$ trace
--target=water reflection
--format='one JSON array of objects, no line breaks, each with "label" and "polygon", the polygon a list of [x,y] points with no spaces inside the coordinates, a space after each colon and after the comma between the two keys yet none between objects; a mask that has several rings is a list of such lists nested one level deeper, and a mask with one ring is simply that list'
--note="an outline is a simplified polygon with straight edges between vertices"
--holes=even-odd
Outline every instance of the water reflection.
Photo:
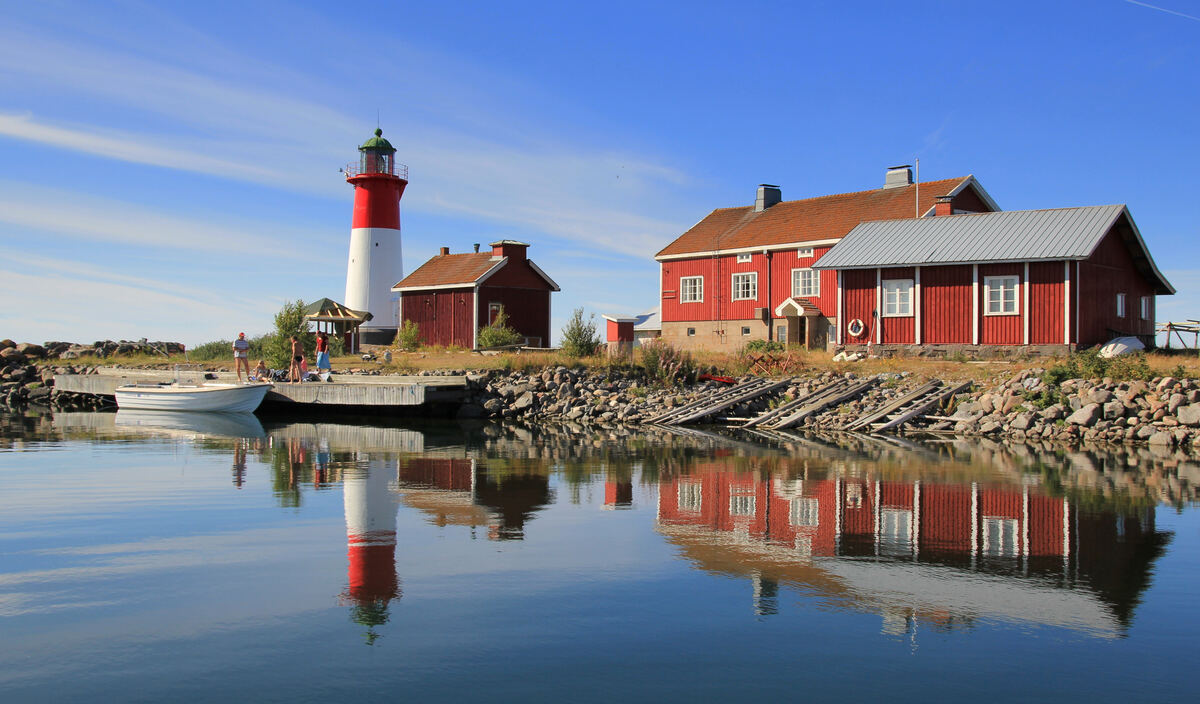
[{"label": "water reflection", "polygon": [[973,627],[983,619],[1070,628],[1105,637],[1125,635],[1171,535],[1156,528],[1155,511],[1160,502],[1179,507],[1195,501],[1200,467],[1186,454],[1142,448],[1105,450],[1047,445],[1009,445],[988,441],[912,441],[861,436],[813,436],[780,433],[744,435],[665,429],[602,429],[566,426],[528,427],[512,424],[381,425],[269,423],[265,427],[184,427],[181,421],[129,423],[119,414],[59,414],[52,423],[25,419],[0,426],[0,440],[12,445],[36,438],[88,438],[100,443],[130,437],[189,443],[207,452],[227,454],[234,487],[243,488],[265,470],[278,506],[298,509],[312,493],[342,489],[347,537],[347,577],[339,598],[370,644],[378,639],[402,590],[396,567],[397,512],[410,511],[455,536],[501,541],[524,540],[528,531],[547,530],[537,519],[557,502],[586,503],[591,487],[604,487],[597,508],[655,511],[653,539],[665,540],[697,570],[744,579],[753,613],[767,618],[789,608],[788,596],[880,616],[886,634],[912,634],[921,626],[949,630]]},{"label": "water reflection", "polygon": [[886,632],[911,632],[919,621],[946,629],[971,624],[980,616],[1077,628],[1104,635],[1119,635],[1129,626],[1134,608],[1149,581],[1151,563],[1163,552],[1169,536],[1155,529],[1153,507],[1144,507],[1132,514],[1081,510],[1078,503],[1030,483],[948,482],[936,479],[884,480],[877,475],[849,476],[820,472],[761,475],[738,470],[730,459],[698,463],[660,484],[657,528],[699,569],[751,579],[757,613],[773,614],[780,582],[816,595],[829,604],[881,613]]}]

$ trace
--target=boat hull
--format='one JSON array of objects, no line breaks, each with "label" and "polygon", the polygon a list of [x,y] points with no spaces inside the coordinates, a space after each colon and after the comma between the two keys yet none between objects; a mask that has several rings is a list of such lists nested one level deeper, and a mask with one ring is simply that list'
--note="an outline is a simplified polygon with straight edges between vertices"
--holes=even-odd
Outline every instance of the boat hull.
[{"label": "boat hull", "polygon": [[119,387],[114,391],[118,408],[125,409],[178,411],[207,412],[252,412],[260,405],[267,392],[272,388],[271,384],[207,384],[199,386],[140,386],[132,385]]}]

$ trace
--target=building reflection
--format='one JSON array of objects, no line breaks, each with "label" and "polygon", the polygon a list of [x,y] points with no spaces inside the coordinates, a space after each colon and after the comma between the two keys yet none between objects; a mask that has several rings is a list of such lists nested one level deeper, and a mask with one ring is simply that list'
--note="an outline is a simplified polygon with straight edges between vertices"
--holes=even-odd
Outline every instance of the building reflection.
[{"label": "building reflection", "polygon": [[342,602],[352,606],[351,619],[367,628],[366,641],[371,644],[379,637],[374,628],[388,622],[390,601],[401,597],[400,582],[396,569],[395,552],[396,548],[397,496],[390,485],[394,473],[392,463],[379,460],[370,460],[345,472],[343,476],[343,490],[348,549],[347,587],[341,596]]},{"label": "building reflection", "polygon": [[438,526],[459,525],[485,529],[488,538],[494,540],[519,540],[524,538],[526,524],[538,511],[552,503],[553,496],[547,475],[522,469],[504,469],[490,470],[476,459],[422,457],[399,460],[397,473],[398,485],[404,503],[423,512]]},{"label": "building reflection", "polygon": [[1132,515],[1085,510],[1069,499],[1044,493],[1036,486],[828,476],[809,479],[735,471],[731,463],[715,461],[694,465],[689,473],[661,481],[657,527],[702,569],[750,578],[755,611],[764,615],[776,612],[780,582],[815,592],[828,603],[881,613],[886,632],[912,631],[917,621],[950,628],[986,617],[1072,627],[1100,634],[1120,635],[1132,620],[1132,612],[1149,581],[1151,563],[1161,554],[1169,536],[1155,530],[1153,508],[1140,508]]}]

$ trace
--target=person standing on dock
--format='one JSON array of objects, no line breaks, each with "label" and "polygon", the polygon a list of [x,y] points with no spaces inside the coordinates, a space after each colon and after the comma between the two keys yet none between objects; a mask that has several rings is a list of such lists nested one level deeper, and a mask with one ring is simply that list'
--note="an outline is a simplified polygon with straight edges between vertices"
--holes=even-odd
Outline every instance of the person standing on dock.
[{"label": "person standing on dock", "polygon": [[331,371],[331,367],[328,349],[328,341],[326,333],[318,331],[316,341],[316,365],[318,374],[324,371]]},{"label": "person standing on dock", "polygon": [[297,335],[291,335],[291,359],[289,371],[289,383],[300,383],[302,379],[301,363],[303,360],[303,348]]},{"label": "person standing on dock", "polygon": [[232,348],[239,382],[243,381],[242,373],[244,369],[246,378],[245,381],[249,381],[250,373],[248,358],[249,343],[245,336],[245,332],[240,332],[237,339],[232,344]]}]

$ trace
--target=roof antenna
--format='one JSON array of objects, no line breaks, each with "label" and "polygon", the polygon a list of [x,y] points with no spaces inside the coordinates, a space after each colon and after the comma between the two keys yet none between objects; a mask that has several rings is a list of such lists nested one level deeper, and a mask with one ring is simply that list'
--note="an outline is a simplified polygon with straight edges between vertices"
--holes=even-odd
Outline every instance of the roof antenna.
[{"label": "roof antenna", "polygon": [[921,217],[919,205],[919,158],[915,158],[915,202],[915,217],[919,218]]},{"label": "roof antenna", "polygon": [[377,106],[377,129],[380,128],[380,110]]}]

